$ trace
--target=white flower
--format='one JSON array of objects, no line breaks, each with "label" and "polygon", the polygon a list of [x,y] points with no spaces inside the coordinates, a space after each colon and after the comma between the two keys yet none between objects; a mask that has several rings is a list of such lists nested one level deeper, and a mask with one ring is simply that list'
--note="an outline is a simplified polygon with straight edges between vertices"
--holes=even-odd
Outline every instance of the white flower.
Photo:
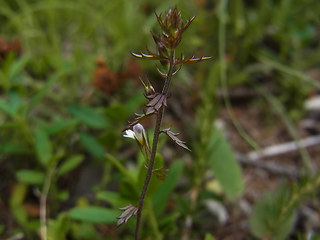
[{"label": "white flower", "polygon": [[125,131],[124,137],[131,138],[136,140],[140,148],[140,149],[147,158],[151,157],[150,156],[150,148],[149,144],[144,127],[139,123],[138,123],[133,126],[133,130],[129,129]]},{"label": "white flower", "polygon": [[137,140],[142,145],[146,138],[145,130],[143,126],[139,123],[133,126],[133,130],[129,129],[125,131],[124,137],[131,138]]},{"label": "white flower", "polygon": [[135,139],[135,135],[134,131],[131,130],[131,129],[127,129],[129,130],[126,130],[124,135],[122,136],[125,137]]},{"label": "white flower", "polygon": [[134,124],[133,129],[134,135],[136,139],[137,140],[141,143],[139,144],[143,144],[144,140],[145,139],[146,139],[145,135],[145,131],[144,127],[140,124],[139,123],[135,125]]}]

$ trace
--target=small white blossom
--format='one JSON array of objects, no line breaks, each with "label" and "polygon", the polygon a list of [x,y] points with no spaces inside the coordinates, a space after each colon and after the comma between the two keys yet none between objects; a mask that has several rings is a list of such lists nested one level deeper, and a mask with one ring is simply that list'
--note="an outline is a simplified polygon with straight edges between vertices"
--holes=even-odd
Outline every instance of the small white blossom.
[{"label": "small white blossom", "polygon": [[131,138],[136,140],[142,144],[143,143],[145,138],[146,138],[145,131],[144,127],[140,124],[139,123],[133,126],[133,130],[129,129],[125,131],[124,137]]},{"label": "small white blossom", "polygon": [[149,143],[147,139],[145,130],[143,126],[139,123],[135,125],[134,125],[132,130],[129,129],[125,131],[124,137],[131,138],[136,140],[140,146],[141,147],[142,147],[145,152],[149,152],[150,151],[149,147]]},{"label": "small white blossom", "polygon": [[135,139],[135,135],[134,130],[133,132],[130,128],[129,130],[126,130],[124,135],[122,136],[125,137]]},{"label": "small white blossom", "polygon": [[135,137],[141,144],[143,143],[145,138],[146,138],[145,135],[145,131],[144,127],[140,124],[139,123],[135,125],[134,124],[133,129]]}]

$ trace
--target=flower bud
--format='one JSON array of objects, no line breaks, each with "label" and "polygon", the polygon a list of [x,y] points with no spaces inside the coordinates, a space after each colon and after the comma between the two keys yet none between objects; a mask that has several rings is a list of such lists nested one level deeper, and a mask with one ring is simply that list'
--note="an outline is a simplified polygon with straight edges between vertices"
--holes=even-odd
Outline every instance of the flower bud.
[{"label": "flower bud", "polygon": [[141,144],[143,144],[145,137],[145,130],[143,126],[139,123],[135,125],[134,124],[133,129],[134,135],[136,140]]},{"label": "flower bud", "polygon": [[153,96],[155,93],[155,91],[149,80],[147,78],[147,83],[146,83],[141,79],[140,79],[144,87],[145,91],[145,95],[147,98]]}]

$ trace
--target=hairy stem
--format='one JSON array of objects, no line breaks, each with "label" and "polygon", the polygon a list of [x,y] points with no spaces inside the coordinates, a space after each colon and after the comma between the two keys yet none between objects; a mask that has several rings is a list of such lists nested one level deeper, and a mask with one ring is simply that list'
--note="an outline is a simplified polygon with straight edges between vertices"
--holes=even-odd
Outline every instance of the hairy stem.
[{"label": "hairy stem", "polygon": [[[152,149],[149,163],[145,180],[140,197],[139,202],[137,216],[136,228],[135,235],[135,240],[139,240],[139,233],[141,225],[141,216],[145,197],[150,180],[151,180],[153,167],[156,154],[161,125],[164,112],[164,106],[163,108],[162,106],[157,115],[156,123],[154,133]],[[162,94],[167,94],[174,70],[174,51],[171,52],[169,70],[162,92]]]}]

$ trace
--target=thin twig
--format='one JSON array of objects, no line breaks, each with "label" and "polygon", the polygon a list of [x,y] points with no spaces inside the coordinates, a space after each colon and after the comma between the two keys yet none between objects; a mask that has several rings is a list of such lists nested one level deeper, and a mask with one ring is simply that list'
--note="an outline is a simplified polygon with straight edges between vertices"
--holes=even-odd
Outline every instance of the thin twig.
[{"label": "thin twig", "polygon": [[320,136],[314,136],[299,140],[299,142],[295,141],[288,142],[281,144],[273,145],[257,151],[252,151],[247,154],[247,158],[254,161],[264,158],[268,158],[288,153],[292,152],[299,151],[299,147],[306,148],[318,145],[320,144]]},{"label": "thin twig", "polygon": [[281,175],[281,176],[286,175],[292,177],[298,177],[299,174],[297,170],[293,167],[279,164],[279,163],[254,160],[253,160],[249,158],[245,155],[240,154],[236,154],[236,157],[238,161],[242,164],[248,165],[260,168],[265,170],[274,174]]},{"label": "thin twig", "polygon": [[288,132],[291,136],[296,142],[306,171],[308,174],[313,175],[315,174],[314,169],[314,167],[312,163],[311,158],[307,150],[302,146],[301,145],[298,134],[297,130],[292,121],[288,116],[283,105],[272,95],[270,94],[264,89],[259,86],[256,86],[256,88],[261,94],[261,95],[265,97],[272,107],[273,110],[281,117],[287,128]]},{"label": "thin twig", "polygon": [[[270,158],[290,153],[299,151],[299,146],[296,141],[292,141],[281,144],[274,145],[261,149],[257,151],[252,151],[245,155],[243,154],[237,153],[237,158],[239,162],[245,164],[262,168],[273,173],[282,175],[286,175],[296,177],[299,175],[298,170],[295,168],[277,163],[272,162],[260,161],[265,158]],[[301,147],[306,148],[315,146],[320,145],[320,136],[314,136],[303,139],[299,140]]]}]

